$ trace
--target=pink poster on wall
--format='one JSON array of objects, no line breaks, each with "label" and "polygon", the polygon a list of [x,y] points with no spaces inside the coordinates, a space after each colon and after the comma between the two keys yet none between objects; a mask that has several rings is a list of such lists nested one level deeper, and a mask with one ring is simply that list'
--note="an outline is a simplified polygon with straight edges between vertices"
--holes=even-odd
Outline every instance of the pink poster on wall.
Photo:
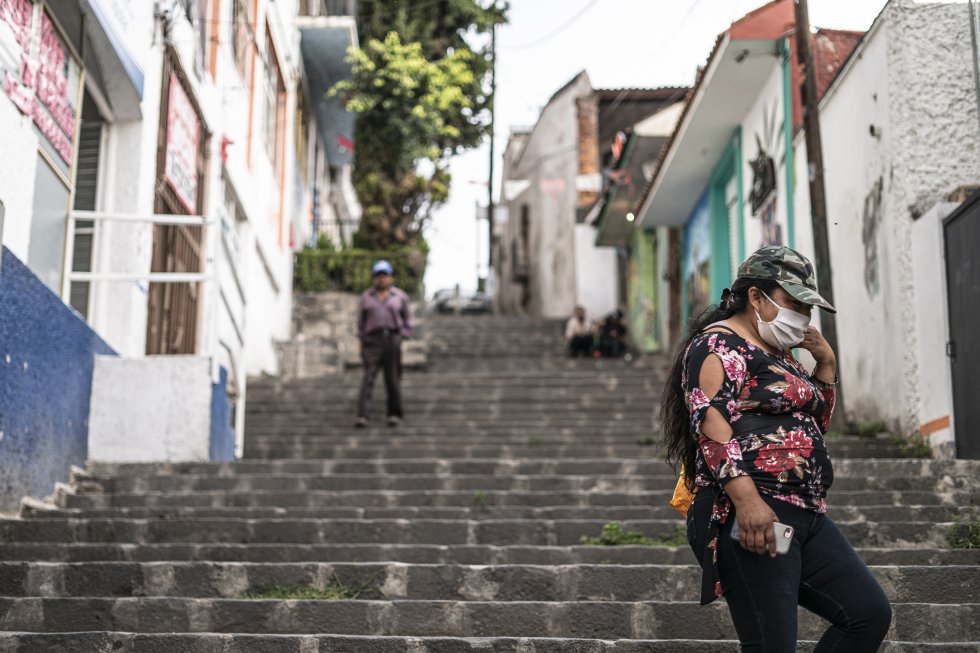
[{"label": "pink poster on wall", "polygon": [[29,0],[0,0],[0,26],[8,30],[12,36],[12,43],[7,43],[7,48],[13,48],[12,56],[16,57],[19,62],[18,72],[7,71],[3,77],[3,89],[21,112],[28,115],[32,113],[34,98],[33,90],[37,67],[30,57],[32,34],[31,28],[33,11],[33,3]]},{"label": "pink poster on wall", "polygon": [[76,120],[75,115],[79,79],[61,38],[47,14],[41,12],[40,17],[40,37],[38,53],[39,66],[35,83],[35,93],[39,101],[34,104],[32,116],[37,127],[66,163],[71,163]]},{"label": "pink poster on wall", "polygon": [[199,126],[196,112],[175,74],[170,73],[169,96],[167,123],[167,138],[165,156],[165,179],[187,211],[192,214],[196,213],[198,177],[197,170],[197,156],[199,144]]},{"label": "pink poster on wall", "polygon": [[7,72],[3,80],[4,91],[23,114],[31,116],[40,133],[67,165],[71,163],[76,124],[76,113],[80,80],[79,68],[69,53],[66,45],[48,15],[42,11],[37,12],[37,30],[33,27],[34,5],[30,0],[0,0],[0,25],[10,30],[19,49],[20,65],[19,73]]}]

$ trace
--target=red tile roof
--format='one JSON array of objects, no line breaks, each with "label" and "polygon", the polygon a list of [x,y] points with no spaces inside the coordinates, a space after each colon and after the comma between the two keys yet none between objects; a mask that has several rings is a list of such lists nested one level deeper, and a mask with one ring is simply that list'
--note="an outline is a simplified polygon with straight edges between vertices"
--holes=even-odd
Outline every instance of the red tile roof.
[{"label": "red tile roof", "polygon": [[814,60],[818,98],[822,98],[864,35],[864,32],[829,29],[818,29],[813,37]]}]

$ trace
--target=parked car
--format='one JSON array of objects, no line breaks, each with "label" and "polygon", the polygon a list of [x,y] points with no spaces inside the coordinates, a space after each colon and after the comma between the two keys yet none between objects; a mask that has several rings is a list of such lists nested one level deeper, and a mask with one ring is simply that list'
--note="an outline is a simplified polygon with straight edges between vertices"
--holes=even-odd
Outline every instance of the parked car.
[{"label": "parked car", "polygon": [[441,289],[435,293],[431,301],[431,307],[438,313],[443,314],[454,313],[462,304],[462,297],[458,296],[455,289]]},{"label": "parked car", "polygon": [[462,304],[461,311],[468,314],[480,314],[490,312],[491,308],[491,298],[489,294],[481,292],[477,292],[464,300]]}]

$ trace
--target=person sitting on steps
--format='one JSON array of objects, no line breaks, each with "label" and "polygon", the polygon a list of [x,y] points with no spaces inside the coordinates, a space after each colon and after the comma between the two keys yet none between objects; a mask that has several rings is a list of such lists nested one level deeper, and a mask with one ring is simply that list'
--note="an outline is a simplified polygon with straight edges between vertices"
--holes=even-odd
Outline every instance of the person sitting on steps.
[{"label": "person sitting on steps", "polygon": [[593,344],[593,329],[591,324],[586,317],[586,312],[584,307],[580,306],[576,306],[572,317],[568,320],[565,330],[565,338],[569,353],[569,355],[573,358],[580,354],[586,357],[591,355]]}]

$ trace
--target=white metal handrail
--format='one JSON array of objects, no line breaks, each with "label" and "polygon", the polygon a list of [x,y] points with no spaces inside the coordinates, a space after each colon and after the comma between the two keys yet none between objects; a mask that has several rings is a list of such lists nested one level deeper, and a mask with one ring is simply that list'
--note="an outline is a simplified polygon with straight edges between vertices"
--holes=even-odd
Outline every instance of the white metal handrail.
[{"label": "white metal handrail", "polygon": [[91,221],[109,221],[167,225],[210,226],[214,221],[198,215],[135,214],[115,213],[95,211],[74,210],[70,215],[72,222],[80,220]]},{"label": "white metal handrail", "polygon": [[119,282],[170,283],[188,283],[207,282],[214,279],[214,275],[209,273],[154,272],[140,273],[102,273],[73,271],[74,241],[77,221],[108,222],[178,226],[209,227],[215,221],[199,215],[138,214],[80,210],[69,211],[65,248],[65,272],[62,285],[62,299],[69,302],[72,282]]},{"label": "white metal handrail", "polygon": [[208,281],[214,278],[210,273],[182,273],[176,272],[140,273],[107,273],[71,272],[71,281],[83,282],[102,281],[129,282],[168,283],[183,283]]}]

